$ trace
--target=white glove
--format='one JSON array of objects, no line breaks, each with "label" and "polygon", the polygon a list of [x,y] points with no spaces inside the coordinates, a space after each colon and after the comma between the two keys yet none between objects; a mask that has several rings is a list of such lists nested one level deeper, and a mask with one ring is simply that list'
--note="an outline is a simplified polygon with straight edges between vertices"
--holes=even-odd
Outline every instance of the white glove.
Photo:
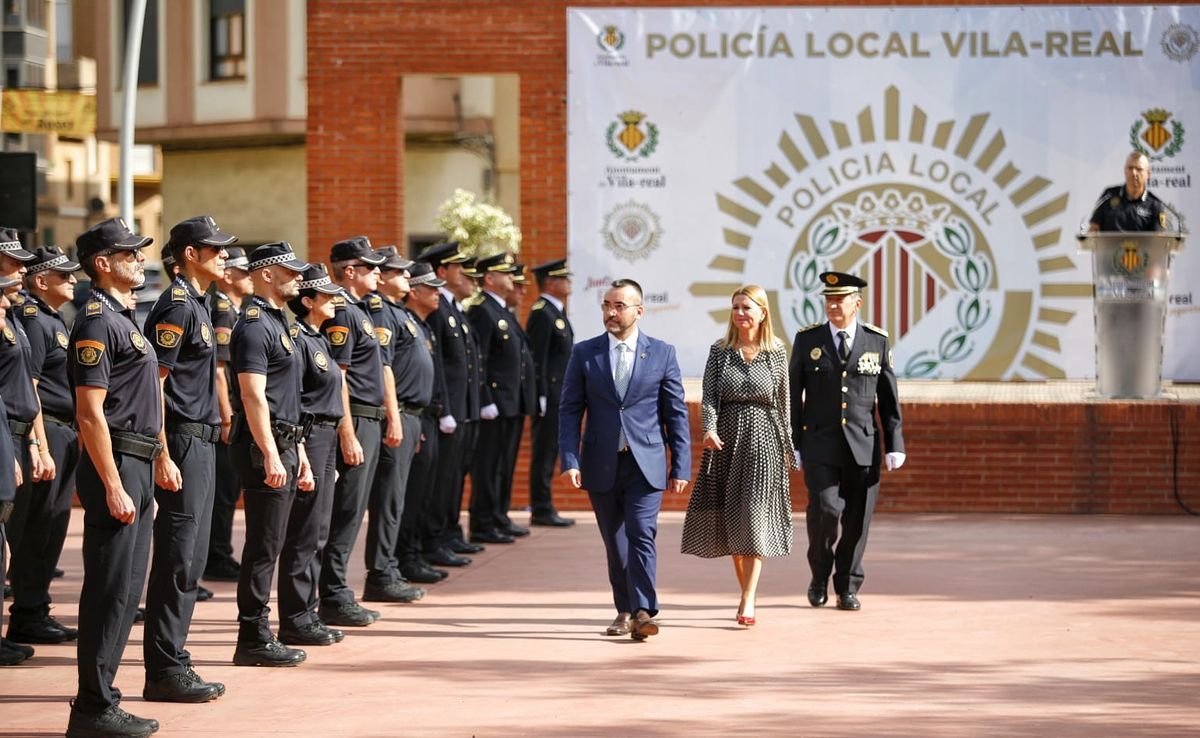
[{"label": "white glove", "polygon": [[483,420],[489,420],[496,419],[499,415],[498,409],[495,403],[491,403],[480,409],[480,415]]},{"label": "white glove", "polygon": [[902,467],[906,459],[906,454],[899,452],[890,452],[885,455],[885,464],[888,471],[898,470]]},{"label": "white glove", "polygon": [[452,415],[446,415],[439,418],[439,429],[442,434],[450,434],[454,433],[457,427],[457,423]]},{"label": "white glove", "polygon": [[545,416],[547,407],[547,396],[539,396],[538,400],[539,406],[539,416]]},{"label": "white glove", "polygon": [[801,454],[799,450],[794,449],[793,452],[795,464],[796,469],[801,470],[803,469],[802,464]]}]

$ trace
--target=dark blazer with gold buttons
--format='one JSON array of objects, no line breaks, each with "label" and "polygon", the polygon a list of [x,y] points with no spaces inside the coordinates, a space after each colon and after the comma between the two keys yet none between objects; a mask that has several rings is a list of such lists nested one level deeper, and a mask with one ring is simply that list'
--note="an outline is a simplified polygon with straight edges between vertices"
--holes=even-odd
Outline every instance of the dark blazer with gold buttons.
[{"label": "dark blazer with gold buttons", "polygon": [[532,357],[526,344],[523,331],[514,314],[486,293],[482,292],[467,304],[467,316],[478,342],[485,380],[480,395],[481,408],[493,403],[497,406],[500,417],[517,417],[528,414],[535,407],[536,399],[532,397],[533,383],[526,380],[532,377]]},{"label": "dark blazer with gold buttons", "polygon": [[793,446],[801,452],[802,460],[839,465],[845,462],[844,453],[847,444],[856,464],[862,466],[879,466],[883,452],[904,452],[901,414],[891,352],[886,331],[869,324],[859,323],[848,361],[843,365],[839,358],[829,322],[809,325],[796,333],[790,367]]},{"label": "dark blazer with gold buttons", "polygon": [[561,390],[561,384],[574,343],[572,326],[564,314],[550,300],[540,299],[533,304],[525,326],[537,372],[537,395],[547,397],[549,406],[557,406]]}]

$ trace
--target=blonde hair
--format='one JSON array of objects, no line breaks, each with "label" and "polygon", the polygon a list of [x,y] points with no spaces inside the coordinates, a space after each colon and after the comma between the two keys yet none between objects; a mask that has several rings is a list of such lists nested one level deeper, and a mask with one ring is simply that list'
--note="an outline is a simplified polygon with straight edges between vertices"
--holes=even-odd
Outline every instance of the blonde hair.
[{"label": "blonde hair", "polygon": [[[762,310],[764,314],[763,320],[759,326],[758,347],[761,352],[777,348],[781,344],[774,334],[768,298],[765,290],[760,285],[750,284],[739,288],[730,296],[731,304],[739,296],[745,296]],[[738,334],[737,329],[733,322],[733,314],[731,309],[726,335],[722,342],[722,346],[726,348],[735,347]]]}]

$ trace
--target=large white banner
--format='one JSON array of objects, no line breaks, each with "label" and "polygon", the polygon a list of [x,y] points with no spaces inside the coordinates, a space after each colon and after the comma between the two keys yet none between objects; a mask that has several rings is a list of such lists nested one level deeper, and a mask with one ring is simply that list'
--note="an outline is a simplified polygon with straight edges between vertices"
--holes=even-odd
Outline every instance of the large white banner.
[{"label": "large white banner", "polygon": [[[1191,174],[1200,171],[1200,7],[1025,7],[980,8],[578,9],[569,10],[569,230],[577,333],[600,332],[591,312],[609,281],[622,275],[639,279],[646,291],[645,331],[676,343],[685,375],[700,375],[709,344],[723,333],[730,294],[741,284],[756,283],[768,289],[781,336],[825,317],[817,274],[828,269],[857,273],[869,281],[862,318],[891,332],[898,372],[907,377],[1034,380],[1095,376],[1090,256],[1079,253],[1076,237],[1105,187],[1122,183],[1125,155],[1139,149],[1151,158],[1151,189],[1190,223],[1200,223]],[[1200,380],[1200,242],[1186,247],[1174,261],[1167,322],[1164,376]]]}]

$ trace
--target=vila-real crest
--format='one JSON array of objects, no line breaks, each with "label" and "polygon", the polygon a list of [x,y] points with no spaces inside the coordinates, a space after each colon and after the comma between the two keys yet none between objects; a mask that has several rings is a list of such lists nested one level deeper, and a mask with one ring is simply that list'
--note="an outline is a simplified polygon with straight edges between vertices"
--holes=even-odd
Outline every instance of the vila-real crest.
[{"label": "vila-real crest", "polygon": [[662,233],[659,217],[645,204],[631,200],[616,206],[606,215],[601,231],[605,246],[619,258],[633,262],[646,258],[660,245]]},{"label": "vila-real crest", "polygon": [[612,122],[606,130],[606,142],[609,150],[616,158],[627,161],[636,161],[650,157],[657,148],[659,139],[659,129],[654,123],[648,122],[644,113],[634,110],[628,110],[616,116],[620,122]]},{"label": "vila-real crest", "polygon": [[[1162,108],[1152,108],[1141,113],[1141,119],[1136,121],[1130,128],[1130,145],[1132,149],[1146,155],[1151,161],[1158,161],[1175,156],[1182,148],[1184,141],[1184,126],[1177,120],[1171,120],[1173,113]],[[1170,130],[1166,128],[1169,120]]]}]

